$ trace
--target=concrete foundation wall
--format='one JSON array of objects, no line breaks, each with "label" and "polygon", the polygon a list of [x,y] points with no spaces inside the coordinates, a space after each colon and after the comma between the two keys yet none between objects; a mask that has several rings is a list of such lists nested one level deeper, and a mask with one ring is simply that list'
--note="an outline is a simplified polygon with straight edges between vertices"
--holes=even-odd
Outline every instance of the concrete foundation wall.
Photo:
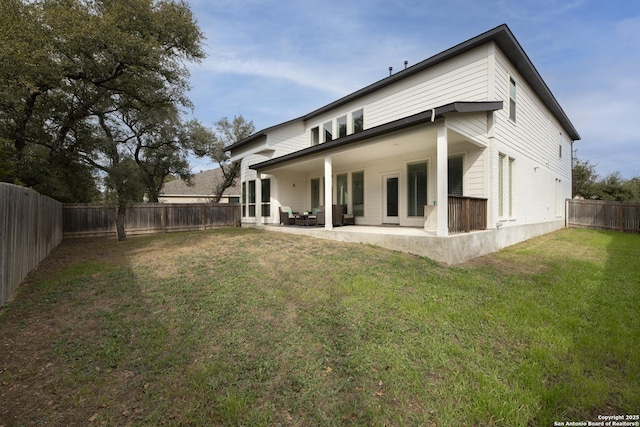
[{"label": "concrete foundation wall", "polygon": [[419,229],[409,228],[362,227],[358,226],[340,227],[330,231],[313,227],[266,227],[267,230],[283,232],[345,242],[370,244],[397,251],[424,256],[439,262],[451,265],[461,263],[470,259],[491,253],[526,240],[555,231],[564,227],[564,220],[543,223],[506,227],[476,232],[458,234],[445,237],[437,237],[428,232]]},{"label": "concrete foundation wall", "polygon": [[565,227],[564,219],[542,223],[505,227],[478,232],[453,235],[446,238],[448,258],[446,261],[442,260],[448,264],[457,264],[473,258],[488,254],[529,239],[555,231]]}]

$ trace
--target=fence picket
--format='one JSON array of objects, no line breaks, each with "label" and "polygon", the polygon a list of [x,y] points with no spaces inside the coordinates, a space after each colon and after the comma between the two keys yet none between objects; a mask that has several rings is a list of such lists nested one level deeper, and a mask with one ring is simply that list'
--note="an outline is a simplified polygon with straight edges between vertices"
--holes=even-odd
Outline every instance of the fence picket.
[{"label": "fence picket", "polygon": [[[237,227],[241,225],[238,223],[240,204],[214,204],[208,203],[188,204],[142,203],[135,204],[128,208],[125,228],[127,235],[133,235],[209,229],[219,227]],[[104,204],[63,204],[63,211],[64,223],[63,232],[64,238],[85,237],[115,236],[116,232],[114,208]]]},{"label": "fence picket", "polygon": [[591,200],[567,200],[567,227],[573,227],[592,228],[596,229],[613,230],[624,232],[640,233],[640,202],[626,202]]},{"label": "fence picket", "polygon": [[0,182],[0,306],[4,305],[18,286],[31,270],[55,248],[62,241],[62,204],[31,189]]}]

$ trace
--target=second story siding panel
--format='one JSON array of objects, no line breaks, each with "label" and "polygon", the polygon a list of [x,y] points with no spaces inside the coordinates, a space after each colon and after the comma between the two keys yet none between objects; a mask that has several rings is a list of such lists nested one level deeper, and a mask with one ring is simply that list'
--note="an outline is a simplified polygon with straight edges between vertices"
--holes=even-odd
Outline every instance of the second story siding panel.
[{"label": "second story siding panel", "polygon": [[482,113],[475,113],[471,114],[457,114],[447,118],[447,127],[477,142],[487,145],[488,141],[487,133],[488,127],[488,119],[486,114]]},{"label": "second story siding panel", "polygon": [[552,118],[549,129],[548,160],[549,168],[558,175],[561,176],[567,177],[571,175],[571,148],[572,150],[571,142],[558,123]]},{"label": "second story siding panel", "polygon": [[275,151],[275,156],[282,156],[309,146],[309,135],[301,121],[296,123],[292,123],[276,129],[269,133],[267,141],[267,146]]},{"label": "second story siding panel", "polygon": [[[275,156],[280,156],[309,147],[311,143],[311,129],[318,127],[322,133],[322,125],[328,121],[334,121],[339,117],[346,116],[349,122],[353,111],[362,108],[364,112],[364,128],[368,129],[380,125],[455,101],[487,101],[488,73],[488,47],[485,45],[415,75],[408,77],[380,90],[314,118],[305,123],[291,123],[269,133],[267,147],[275,150]],[[352,132],[351,125],[348,133]],[[324,138],[320,138],[321,144]]]},{"label": "second story siding panel", "polygon": [[549,110],[541,101],[514,67],[498,49],[496,55],[496,67],[495,94],[498,99],[503,101],[505,106],[509,106],[509,83],[511,78],[516,81],[516,108],[517,112],[515,121],[509,118],[509,107],[495,113],[496,121],[495,131],[497,140],[504,144],[508,144],[512,149],[544,167],[548,162],[548,147],[552,139],[550,130],[551,124],[555,119]]},{"label": "second story siding panel", "polygon": [[483,46],[472,51],[429,69],[423,72],[400,81],[364,99],[366,128],[373,127],[455,101],[487,101],[487,86],[488,70],[487,47]]}]

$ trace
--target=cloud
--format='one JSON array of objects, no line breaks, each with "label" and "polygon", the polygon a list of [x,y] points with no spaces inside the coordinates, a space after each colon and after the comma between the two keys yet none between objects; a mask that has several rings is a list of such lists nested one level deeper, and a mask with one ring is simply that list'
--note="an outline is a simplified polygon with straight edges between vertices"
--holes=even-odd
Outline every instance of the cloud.
[{"label": "cloud", "polygon": [[293,84],[321,90],[338,96],[348,91],[352,88],[345,84],[337,74],[329,72],[324,66],[320,69],[316,66],[310,68],[304,66],[303,57],[298,61],[294,58],[290,61],[256,57],[249,57],[245,55],[232,53],[220,53],[206,59],[202,65],[205,70],[218,73],[246,75],[263,77],[268,79],[285,80]]},{"label": "cloud", "polygon": [[584,160],[589,160],[598,165],[597,170],[601,176],[617,171],[627,178],[640,175],[640,159],[638,155],[640,144],[640,137],[637,130],[637,116],[640,111],[640,99],[636,96],[640,91],[640,16],[635,16],[616,21],[610,21],[607,26],[581,31],[580,44],[577,49],[581,51],[573,61],[573,71],[566,69],[564,74],[558,80],[566,82],[562,98],[567,112],[583,139],[574,146],[578,149],[578,156]]},{"label": "cloud", "polygon": [[265,0],[188,0],[207,38],[208,57],[202,64],[191,66],[195,115],[207,124],[225,115],[242,114],[262,128],[295,118],[387,76],[389,65],[400,71],[406,59],[411,65],[502,23],[508,24],[584,139],[576,144],[581,157],[598,163],[598,171],[602,176],[618,169],[625,176],[637,174],[640,161],[635,115],[640,109],[640,3],[621,0],[598,2],[583,0],[486,0],[451,0],[447,2],[399,0],[310,0],[305,2]]}]

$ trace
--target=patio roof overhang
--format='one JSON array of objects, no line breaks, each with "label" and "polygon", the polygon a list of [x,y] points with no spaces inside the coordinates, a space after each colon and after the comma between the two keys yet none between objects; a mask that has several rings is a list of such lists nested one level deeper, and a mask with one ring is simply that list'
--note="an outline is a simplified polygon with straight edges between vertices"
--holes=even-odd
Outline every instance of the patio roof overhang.
[{"label": "patio roof overhang", "polygon": [[297,161],[324,153],[354,146],[370,139],[410,128],[418,125],[435,122],[443,119],[447,113],[478,113],[496,111],[503,108],[503,101],[492,101],[488,102],[455,102],[421,112],[417,114],[400,119],[328,142],[313,146],[282,156],[249,166],[249,168],[258,171],[264,171],[276,167],[283,166],[287,163]]}]

